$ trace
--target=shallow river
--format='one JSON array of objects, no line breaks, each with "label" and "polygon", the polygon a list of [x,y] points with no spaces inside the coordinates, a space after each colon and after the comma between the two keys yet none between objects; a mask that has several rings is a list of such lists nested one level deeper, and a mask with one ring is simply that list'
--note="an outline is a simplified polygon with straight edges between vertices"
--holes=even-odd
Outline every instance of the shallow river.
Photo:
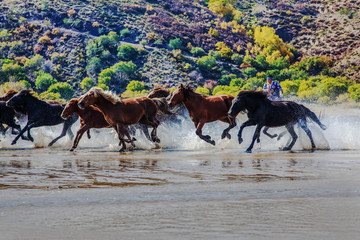
[{"label": "shallow river", "polygon": [[[15,146],[10,146],[12,135],[1,138],[0,161],[0,239],[300,239],[360,239],[360,146],[358,109],[340,116],[329,114],[322,120],[329,128],[324,132],[314,125],[310,125],[318,150],[314,152],[307,152],[309,144],[305,134],[298,130],[300,137],[292,152],[282,152],[277,149],[286,144],[287,138],[278,142],[262,136],[261,143],[256,145],[252,154],[244,153],[254,128],[244,131],[245,141],[239,146],[235,139],[221,141],[219,137],[224,125],[211,124],[203,130],[210,132],[218,144],[214,148],[196,138],[193,127],[188,121],[179,127],[168,128],[160,127],[158,132],[162,142],[158,147],[150,144],[138,133],[137,149],[122,153],[117,152],[116,139],[109,130],[92,133],[92,139],[83,138],[78,149],[74,152],[67,151],[71,144],[70,139],[64,139],[51,148],[44,147],[53,136],[51,132],[59,132],[58,128],[39,129],[32,132],[36,143],[20,142]],[[269,131],[278,133],[281,129],[273,129]],[[236,137],[236,130],[231,134]]]}]

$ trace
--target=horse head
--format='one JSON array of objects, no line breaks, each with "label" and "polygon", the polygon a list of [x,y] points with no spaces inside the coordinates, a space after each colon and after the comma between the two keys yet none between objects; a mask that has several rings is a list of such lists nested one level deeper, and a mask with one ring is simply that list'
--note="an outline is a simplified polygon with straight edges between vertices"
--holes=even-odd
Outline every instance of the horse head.
[{"label": "horse head", "polygon": [[184,86],[183,84],[179,84],[181,85],[173,92],[170,94],[172,95],[168,103],[170,108],[171,107],[172,107],[184,101],[186,101],[185,100],[187,96],[189,91],[193,91],[192,90],[190,86]]},{"label": "horse head", "polygon": [[63,119],[67,119],[69,117],[75,112],[77,111],[79,107],[78,106],[78,99],[74,98],[70,100],[66,105],[63,110],[61,114],[61,116]]},{"label": "horse head", "polygon": [[77,106],[78,104],[79,108],[83,109],[88,106],[93,105],[94,105],[98,97],[98,92],[97,88],[93,88],[79,98],[78,101]]},{"label": "horse head", "polygon": [[168,89],[161,87],[157,87],[155,88],[149,93],[147,97],[150,98],[165,98],[169,96],[170,94],[170,89]]},{"label": "horse head", "polygon": [[6,102],[6,105],[15,109],[23,109],[23,107],[26,103],[28,96],[32,96],[30,92],[32,90],[23,90],[17,93]]}]

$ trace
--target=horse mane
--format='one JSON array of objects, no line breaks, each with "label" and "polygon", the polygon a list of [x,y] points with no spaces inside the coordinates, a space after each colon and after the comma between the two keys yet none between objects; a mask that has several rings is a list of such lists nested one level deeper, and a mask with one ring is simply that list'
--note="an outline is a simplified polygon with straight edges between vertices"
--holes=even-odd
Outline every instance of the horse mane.
[{"label": "horse mane", "polygon": [[92,91],[93,91],[98,94],[105,98],[105,99],[109,101],[113,104],[115,104],[119,102],[121,102],[121,98],[117,95],[113,93],[110,91],[104,91],[103,89],[96,87],[94,87],[89,90]]},{"label": "horse mane", "polygon": [[244,90],[240,92],[239,92],[238,96],[248,96],[253,98],[262,99],[267,99],[267,95],[266,93],[262,91],[250,90]]}]

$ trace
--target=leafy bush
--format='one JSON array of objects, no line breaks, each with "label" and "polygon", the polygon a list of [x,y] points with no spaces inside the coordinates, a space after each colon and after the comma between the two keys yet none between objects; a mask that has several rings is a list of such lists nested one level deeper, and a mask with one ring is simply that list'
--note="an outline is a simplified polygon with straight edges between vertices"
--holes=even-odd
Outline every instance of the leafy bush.
[{"label": "leafy bush", "polygon": [[304,70],[310,74],[311,75],[317,75],[321,73],[323,71],[328,69],[333,66],[333,61],[331,58],[323,56],[316,56],[314,57],[306,57],[302,59],[298,65],[298,69],[300,70]]},{"label": "leafy bush", "polygon": [[348,90],[349,94],[351,99],[357,102],[360,102],[360,84],[355,84],[351,86],[350,86]]},{"label": "leafy bush", "polygon": [[38,70],[41,66],[41,64],[43,60],[43,56],[42,56],[38,54],[35,55],[35,56],[27,60],[26,61],[24,65],[24,67],[33,71]]},{"label": "leafy bush", "polygon": [[20,80],[22,81],[14,82],[5,82],[4,84],[0,86],[0,95],[2,95],[6,93],[11,89],[13,89],[19,91],[32,88],[31,87],[31,84],[25,80]]},{"label": "leafy bush", "polygon": [[174,38],[176,39],[171,39],[169,42],[169,46],[173,49],[183,49],[183,42],[178,38]]},{"label": "leafy bush", "polygon": [[237,76],[234,74],[229,74],[227,75],[222,75],[220,79],[217,81],[221,84],[219,85],[229,85],[232,79],[235,79]]},{"label": "leafy bush", "polygon": [[243,84],[242,90],[253,90],[262,89],[265,82],[265,80],[254,77],[249,79],[248,79],[244,85]]},{"label": "leafy bush", "polygon": [[214,57],[210,56],[204,56],[197,60],[197,62],[198,66],[201,71],[207,73],[205,72],[210,72],[214,71],[217,65],[216,59]]},{"label": "leafy bush", "polygon": [[281,82],[281,86],[283,90],[284,95],[288,96],[292,95],[296,95],[297,92],[299,88],[299,81],[294,81],[286,80]]},{"label": "leafy bush", "polygon": [[239,87],[227,86],[217,85],[213,90],[212,94],[215,95],[221,95],[225,94],[227,95],[236,96],[240,90],[240,88]]},{"label": "leafy bush", "polygon": [[244,57],[241,55],[236,53],[232,55],[231,58],[231,59],[234,63],[239,65],[242,64]]},{"label": "leafy bush", "polygon": [[46,100],[55,100],[61,102],[65,102],[65,100],[61,99],[61,97],[60,93],[55,92],[51,92],[46,91],[44,92],[43,92],[39,95],[39,99]]},{"label": "leafy bush", "polygon": [[235,78],[231,80],[229,85],[232,87],[236,87],[241,88],[245,85],[245,81],[243,79],[239,78]]},{"label": "leafy bush", "polygon": [[10,79],[17,81],[22,80],[26,80],[27,78],[24,67],[20,66],[19,64],[12,60],[5,60],[2,66],[1,70],[2,74],[1,74],[3,78],[1,79],[0,80],[1,82],[5,82],[9,80]]},{"label": "leafy bush", "polygon": [[138,49],[130,44],[125,44],[127,45],[122,45],[117,48],[118,52],[117,56],[124,60],[131,60],[136,58],[138,53]]},{"label": "leafy bush", "polygon": [[221,58],[226,59],[231,59],[232,53],[233,55],[233,50],[231,48],[227,47],[225,43],[223,42],[217,42],[219,43],[215,43],[217,44],[215,45],[220,54]]},{"label": "leafy bush", "polygon": [[205,51],[200,47],[194,47],[190,50],[191,54],[192,54],[196,57],[203,56],[205,55]]},{"label": "leafy bush", "polygon": [[145,89],[145,84],[144,82],[134,81],[129,81],[131,82],[127,85],[126,90],[131,91],[141,91]]},{"label": "leafy bush", "polygon": [[196,88],[195,92],[201,94],[205,95],[209,95],[210,94],[210,90],[208,88],[202,87],[200,87],[200,86]]},{"label": "leafy bush", "polygon": [[92,88],[94,84],[94,80],[88,77],[86,77],[81,81],[80,85],[81,89],[87,91]]},{"label": "leafy bush", "polygon": [[130,32],[128,28],[126,28],[120,31],[120,36],[121,38],[125,38],[129,36],[130,36]]},{"label": "leafy bush", "polygon": [[246,77],[247,78],[249,79],[250,78],[256,77],[257,72],[256,68],[248,67],[250,68],[246,68],[242,70],[242,72]]},{"label": "leafy bush", "polygon": [[92,57],[89,61],[87,67],[86,65],[86,69],[89,75],[94,75],[100,72],[100,71],[102,67],[102,63],[100,58],[96,57]]},{"label": "leafy bush", "polygon": [[53,84],[55,84],[57,82],[49,73],[45,73],[42,71],[40,72],[39,72],[35,82],[35,85],[38,90],[45,91]]},{"label": "leafy bush", "polygon": [[48,88],[47,92],[52,93],[59,93],[61,97],[62,98],[68,100],[69,100],[73,97],[74,91],[71,85],[67,83],[63,82],[59,82],[52,85]]},{"label": "leafy bush", "polygon": [[335,100],[335,98],[339,95],[347,92],[348,90],[348,88],[350,85],[352,83],[344,78],[324,78],[319,85],[319,89],[321,94],[321,96],[328,96],[330,99]]}]

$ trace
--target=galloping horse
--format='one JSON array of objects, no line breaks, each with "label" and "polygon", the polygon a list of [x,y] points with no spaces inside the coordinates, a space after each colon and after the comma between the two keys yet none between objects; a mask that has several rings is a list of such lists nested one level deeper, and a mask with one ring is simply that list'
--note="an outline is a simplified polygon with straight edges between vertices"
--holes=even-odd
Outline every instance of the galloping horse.
[{"label": "galloping horse", "polygon": [[68,133],[72,139],[73,138],[73,134],[71,130],[71,126],[78,118],[77,114],[72,115],[69,119],[65,120],[60,117],[62,111],[65,106],[56,102],[50,103],[40,100],[33,96],[30,92],[30,90],[22,90],[6,102],[7,106],[12,107],[17,110],[19,110],[23,113],[28,115],[28,121],[26,125],[20,132],[18,136],[13,140],[11,144],[15,144],[21,135],[26,131],[28,136],[29,140],[34,141],[34,140],[30,133],[30,129],[35,127],[46,126],[53,126],[62,123],[64,123],[63,129],[61,135],[50,142],[48,146],[52,146],[56,141],[64,136]]},{"label": "galloping horse", "polygon": [[312,136],[312,134],[306,123],[306,118],[309,117],[315,122],[325,131],[326,126],[322,124],[315,114],[307,108],[301,104],[296,103],[292,101],[272,101],[268,100],[266,94],[260,91],[241,91],[234,100],[228,113],[231,118],[235,118],[240,111],[247,111],[249,120],[242,124],[238,133],[238,140],[240,145],[243,140],[241,135],[244,127],[257,125],[252,141],[246,152],[251,152],[254,145],[255,140],[259,138],[261,128],[265,126],[265,131],[270,127],[276,127],[285,126],[292,137],[292,140],[289,145],[283,148],[283,150],[291,150],[298,137],[294,130],[294,126],[297,122],[306,133],[310,139],[313,151],[316,148]]},{"label": "galloping horse", "polygon": [[100,110],[92,106],[85,107],[84,109],[78,107],[78,102],[79,100],[74,98],[69,101],[64,108],[61,114],[61,118],[65,119],[69,118],[73,113],[77,114],[80,118],[80,129],[78,130],[71,149],[69,151],[73,151],[77,146],[83,134],[87,131],[88,138],[91,138],[89,131],[92,128],[109,128],[111,127],[107,121],[105,120],[104,116]]},{"label": "galloping horse", "polygon": [[202,135],[202,129],[205,124],[211,122],[219,120],[230,124],[229,127],[224,130],[222,134],[222,139],[226,137],[231,138],[231,135],[229,134],[229,130],[236,126],[235,120],[231,122],[227,114],[232,102],[233,97],[229,95],[209,96],[199,94],[194,92],[190,86],[184,86],[182,83],[174,92],[169,102],[169,106],[176,105],[180,103],[183,103],[188,111],[191,119],[196,127],[196,134],[202,139],[210,144],[215,145],[215,141],[210,139],[212,138],[208,135]]},{"label": "galloping horse", "polygon": [[78,104],[80,108],[83,108],[92,105],[96,106],[104,115],[105,119],[111,126],[116,127],[117,132],[122,145],[121,151],[126,149],[124,138],[124,134],[129,134],[126,126],[135,124],[139,122],[146,125],[150,125],[153,129],[151,133],[152,142],[161,142],[156,135],[156,130],[160,122],[155,118],[159,110],[167,107],[166,101],[158,99],[155,101],[146,97],[122,99],[110,92],[106,92],[99,88],[94,87],[85,94],[80,97]]}]

